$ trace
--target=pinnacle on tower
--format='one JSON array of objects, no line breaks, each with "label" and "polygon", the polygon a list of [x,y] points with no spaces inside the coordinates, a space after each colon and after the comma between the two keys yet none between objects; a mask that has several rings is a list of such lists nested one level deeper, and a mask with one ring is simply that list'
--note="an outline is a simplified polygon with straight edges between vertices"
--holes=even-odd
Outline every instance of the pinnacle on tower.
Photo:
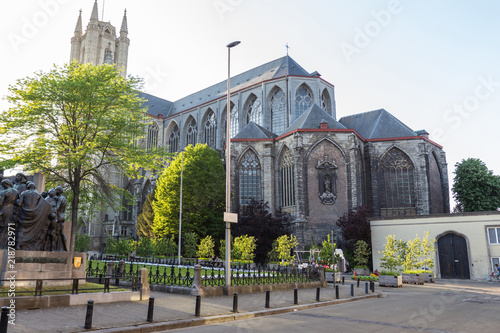
[{"label": "pinnacle on tower", "polygon": [[80,10],[78,19],[76,25],[74,33],[75,33],[75,36],[81,36],[82,34],[82,20],[81,16],[82,10]]},{"label": "pinnacle on tower", "polygon": [[95,1],[92,12],[90,20],[91,18],[91,20],[95,19],[93,20],[98,20],[98,13],[97,0],[95,0]]},{"label": "pinnacle on tower", "polygon": [[127,21],[126,10],[125,8],[124,15],[122,21],[120,32],[127,32],[128,34],[128,26]]}]

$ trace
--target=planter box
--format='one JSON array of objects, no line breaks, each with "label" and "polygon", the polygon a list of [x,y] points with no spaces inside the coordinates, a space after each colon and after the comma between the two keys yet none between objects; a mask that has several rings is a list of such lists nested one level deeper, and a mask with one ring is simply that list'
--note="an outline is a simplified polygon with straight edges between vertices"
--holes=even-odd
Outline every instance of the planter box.
[{"label": "planter box", "polygon": [[434,274],[432,273],[425,273],[421,274],[423,277],[423,282],[426,283],[435,283]]},{"label": "planter box", "polygon": [[402,277],[401,275],[396,276],[388,275],[380,275],[379,278],[379,286],[392,287],[396,287],[398,288],[403,286],[403,282]]},{"label": "planter box", "polygon": [[403,283],[412,284],[416,284],[423,285],[424,283],[423,275],[421,274],[402,274],[403,279]]},{"label": "planter box", "polygon": [[358,268],[354,268],[354,271],[356,275],[363,276],[369,276],[370,274],[370,273],[369,269]]},{"label": "planter box", "polygon": [[[333,283],[333,272],[325,272],[325,279],[328,283],[329,282]],[[335,275],[335,281],[336,283],[340,283],[342,278],[342,273],[340,272],[336,272]]]}]

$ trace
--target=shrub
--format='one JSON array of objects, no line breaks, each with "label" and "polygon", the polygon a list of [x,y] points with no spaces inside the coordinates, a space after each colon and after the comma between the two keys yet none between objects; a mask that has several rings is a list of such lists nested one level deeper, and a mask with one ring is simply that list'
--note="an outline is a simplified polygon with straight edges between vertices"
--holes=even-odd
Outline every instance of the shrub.
[{"label": "shrub", "polygon": [[184,234],[184,257],[189,258],[194,258],[196,255],[197,249],[197,245],[198,237],[196,233],[192,232],[189,232]]},{"label": "shrub", "polygon": [[198,251],[195,255],[199,258],[212,258],[214,255],[214,247],[215,245],[212,236],[208,235],[210,236],[207,236],[201,240],[199,245],[198,246]]}]

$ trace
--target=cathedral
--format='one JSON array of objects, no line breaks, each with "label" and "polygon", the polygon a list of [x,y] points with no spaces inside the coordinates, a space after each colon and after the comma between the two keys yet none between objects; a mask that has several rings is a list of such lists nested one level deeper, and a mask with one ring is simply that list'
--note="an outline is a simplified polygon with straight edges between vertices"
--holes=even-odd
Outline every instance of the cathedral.
[{"label": "cathedral", "polygon": [[[362,205],[372,207],[376,216],[405,216],[449,213],[449,189],[446,158],[442,146],[432,141],[425,130],[414,130],[383,109],[342,116],[337,114],[335,99],[335,87],[316,71],[309,72],[288,55],[231,77],[231,103],[227,106],[227,81],[220,82],[175,101],[141,92],[150,119],[143,144],[149,146],[165,145],[172,152],[179,152],[188,145],[203,143],[223,153],[226,142],[226,113],[230,111],[231,175],[231,204],[234,213],[253,199],[268,202],[272,212],[279,208],[291,215],[292,230],[302,247],[320,242],[335,228],[335,221],[350,209]],[[71,59],[97,64],[114,63],[126,71],[129,42],[127,35],[127,20],[125,12],[118,38],[112,25],[98,20],[96,2],[85,34],[83,34],[80,14],[71,44]],[[154,176],[145,181],[127,180],[117,170],[113,175],[114,182],[137,197],[135,205],[128,204],[127,212],[103,212],[93,224],[95,230],[87,230],[96,240],[106,235],[131,236],[135,234],[135,222],[147,195],[155,188]]]}]

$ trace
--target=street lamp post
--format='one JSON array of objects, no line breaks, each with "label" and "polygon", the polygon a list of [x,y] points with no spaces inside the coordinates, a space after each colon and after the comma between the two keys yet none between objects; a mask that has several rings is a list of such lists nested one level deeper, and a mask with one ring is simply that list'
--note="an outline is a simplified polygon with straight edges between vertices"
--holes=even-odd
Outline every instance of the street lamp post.
[{"label": "street lamp post", "polygon": [[229,214],[231,213],[230,196],[230,174],[231,166],[230,160],[231,156],[230,143],[230,133],[231,135],[230,127],[231,123],[230,118],[231,114],[230,99],[230,52],[231,48],[237,46],[241,41],[235,41],[227,45],[228,53],[228,68],[227,91],[227,106],[226,104],[227,123],[226,130],[227,128],[226,139],[226,208],[225,221],[226,225],[225,242],[226,242],[225,265],[226,292],[229,293],[229,288],[231,284],[231,277],[230,279],[231,271],[231,239],[230,222]]},{"label": "street lamp post", "polygon": [[181,167],[180,188],[180,201],[179,222],[179,227],[178,254],[178,264],[181,265],[181,238],[182,218],[182,208],[183,188],[183,151],[181,151]]}]

